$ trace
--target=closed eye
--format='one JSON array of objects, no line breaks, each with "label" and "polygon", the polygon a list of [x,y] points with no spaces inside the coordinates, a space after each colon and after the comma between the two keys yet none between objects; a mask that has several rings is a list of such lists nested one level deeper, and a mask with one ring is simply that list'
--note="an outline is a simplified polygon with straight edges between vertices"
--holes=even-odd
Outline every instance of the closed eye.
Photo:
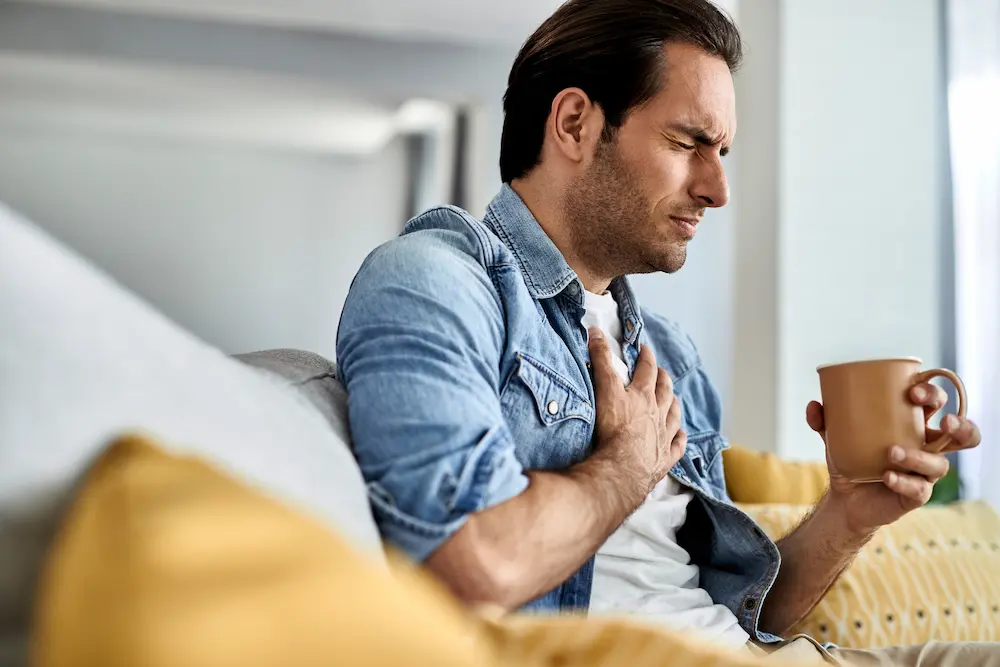
[{"label": "closed eye", "polygon": [[685,149],[686,150],[694,150],[695,146],[694,145],[686,144],[682,142],[674,140],[673,143],[674,143],[681,148]]}]

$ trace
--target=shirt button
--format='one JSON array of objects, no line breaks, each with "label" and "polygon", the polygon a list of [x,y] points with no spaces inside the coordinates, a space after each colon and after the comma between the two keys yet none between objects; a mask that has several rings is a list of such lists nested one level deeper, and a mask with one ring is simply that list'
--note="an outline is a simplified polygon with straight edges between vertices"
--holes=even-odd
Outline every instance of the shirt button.
[{"label": "shirt button", "polygon": [[755,608],[756,604],[756,600],[753,598],[747,598],[744,603],[744,608],[749,611],[751,611]]},{"label": "shirt button", "polygon": [[547,410],[550,415],[556,415],[559,411],[559,404],[554,399],[547,404]]}]

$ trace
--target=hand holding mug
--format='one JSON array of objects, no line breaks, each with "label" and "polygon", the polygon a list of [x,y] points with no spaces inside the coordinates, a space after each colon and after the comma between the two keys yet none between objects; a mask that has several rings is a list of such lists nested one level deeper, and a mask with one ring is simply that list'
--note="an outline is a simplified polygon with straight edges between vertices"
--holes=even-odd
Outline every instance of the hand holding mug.
[{"label": "hand holding mug", "polygon": [[[923,505],[929,500],[934,483],[948,473],[949,465],[943,453],[977,446],[981,439],[978,428],[965,418],[966,398],[963,383],[953,372],[942,369],[921,372],[918,358],[876,360],[819,367],[823,405],[812,401],[807,408],[807,421],[826,441],[832,498],[844,502],[849,523],[856,532],[867,532],[894,521],[907,512]],[[939,429],[929,428],[926,422],[946,404],[947,396],[943,390],[929,383],[930,378],[944,376],[955,384],[959,398],[958,414],[945,416]]]}]

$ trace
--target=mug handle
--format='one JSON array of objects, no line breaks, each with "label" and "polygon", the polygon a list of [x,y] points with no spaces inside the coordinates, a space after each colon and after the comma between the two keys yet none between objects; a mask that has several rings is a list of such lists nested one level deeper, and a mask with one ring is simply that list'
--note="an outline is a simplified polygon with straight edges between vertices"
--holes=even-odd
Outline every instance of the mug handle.
[{"label": "mug handle", "polygon": [[[918,373],[914,381],[914,385],[924,383],[935,377],[943,377],[950,381],[956,388],[958,396],[958,407],[956,415],[961,418],[966,417],[967,400],[966,391],[964,384],[957,374],[950,370],[944,369],[932,369]],[[951,441],[951,436],[946,433],[935,441],[925,445],[924,450],[933,453],[940,453]]]}]

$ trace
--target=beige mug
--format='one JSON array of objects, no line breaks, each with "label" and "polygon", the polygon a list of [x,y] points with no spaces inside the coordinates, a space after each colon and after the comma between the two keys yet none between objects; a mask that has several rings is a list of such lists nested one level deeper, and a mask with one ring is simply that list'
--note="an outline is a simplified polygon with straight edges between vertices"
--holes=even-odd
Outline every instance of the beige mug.
[{"label": "beige mug", "polygon": [[945,369],[920,370],[921,359],[907,358],[879,359],[827,365],[818,367],[824,413],[827,449],[832,467],[841,475],[857,483],[882,481],[885,471],[895,469],[889,464],[888,451],[894,444],[907,449],[921,449],[937,453],[948,445],[950,438],[946,434],[931,443],[926,443],[925,415],[922,407],[914,404],[908,396],[912,387],[936,377],[944,377],[955,385],[958,395],[957,416],[966,417],[966,391],[961,379],[952,371]]}]

